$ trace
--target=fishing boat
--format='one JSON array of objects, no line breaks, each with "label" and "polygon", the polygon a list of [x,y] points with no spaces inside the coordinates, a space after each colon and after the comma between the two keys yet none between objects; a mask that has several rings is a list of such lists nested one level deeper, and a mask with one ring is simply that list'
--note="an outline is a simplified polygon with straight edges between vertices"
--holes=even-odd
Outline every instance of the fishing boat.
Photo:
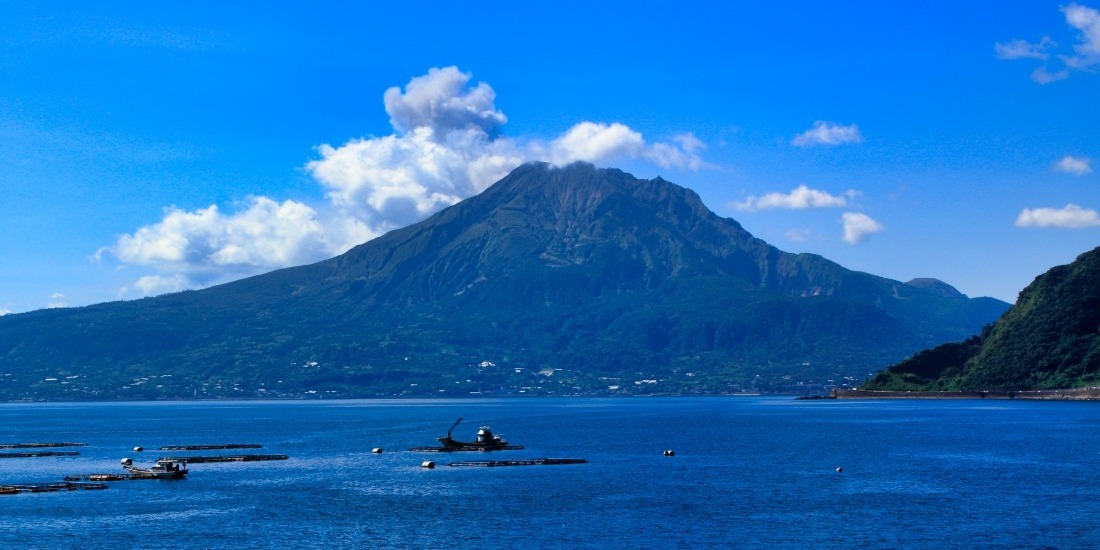
[{"label": "fishing boat", "polygon": [[121,461],[122,466],[136,478],[165,479],[183,479],[188,472],[184,463],[179,463],[169,460],[158,460],[155,466],[148,468],[142,468],[134,466],[132,460],[124,457]]},{"label": "fishing boat", "polygon": [[500,435],[494,434],[488,426],[483,426],[477,431],[476,441],[470,442],[457,440],[452,437],[453,429],[464,419],[460,417],[449,429],[446,436],[438,437],[437,440],[441,443],[442,447],[421,447],[410,449],[416,452],[440,452],[473,451],[518,450],[523,446],[509,445],[507,440],[503,439]]}]

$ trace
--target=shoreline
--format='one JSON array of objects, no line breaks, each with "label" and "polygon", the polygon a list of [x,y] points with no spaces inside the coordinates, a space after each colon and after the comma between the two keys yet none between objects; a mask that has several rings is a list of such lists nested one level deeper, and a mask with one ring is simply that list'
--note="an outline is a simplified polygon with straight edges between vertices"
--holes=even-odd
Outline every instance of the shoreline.
[{"label": "shoreline", "polygon": [[1010,391],[1006,390],[976,390],[949,392],[931,391],[883,391],[843,389],[834,389],[830,397],[837,399],[981,399],[1004,400],[1040,400],[1063,401],[1087,401],[1100,400],[1100,387]]}]

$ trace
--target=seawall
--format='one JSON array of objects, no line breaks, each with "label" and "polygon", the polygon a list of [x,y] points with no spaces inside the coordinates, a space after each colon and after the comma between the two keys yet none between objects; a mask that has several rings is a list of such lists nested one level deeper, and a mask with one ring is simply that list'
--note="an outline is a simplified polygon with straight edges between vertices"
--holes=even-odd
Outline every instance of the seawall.
[{"label": "seawall", "polygon": [[893,391],[876,391],[841,389],[834,389],[832,396],[837,399],[983,399],[1006,400],[1012,399],[1019,400],[1100,400],[1100,387],[1015,391],[993,390],[980,390],[949,392]]}]

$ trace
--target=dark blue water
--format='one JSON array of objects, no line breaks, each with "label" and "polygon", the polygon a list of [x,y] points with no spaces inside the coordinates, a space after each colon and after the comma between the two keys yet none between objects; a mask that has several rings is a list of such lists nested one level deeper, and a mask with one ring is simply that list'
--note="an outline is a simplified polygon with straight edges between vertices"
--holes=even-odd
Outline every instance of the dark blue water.
[{"label": "dark blue water", "polygon": [[[117,463],[124,455],[151,464],[162,444],[261,443],[265,448],[251,452],[291,455],[290,461],[193,465],[186,481],[115,481],[108,490],[0,496],[0,548],[309,548],[332,547],[409,548],[1076,548],[1100,546],[1100,501],[1094,481],[1100,460],[1100,404],[960,401],[806,402],[787,398],[711,398],[87,404],[0,404],[0,442],[75,441],[87,443],[74,458],[0,459],[0,484],[55,481],[74,473],[123,472]],[[466,418],[453,435],[471,440],[478,426],[486,423],[525,451],[421,455],[405,449],[433,444],[460,415]],[[582,465],[494,468],[447,468],[449,461],[528,457],[576,457],[590,460]],[[419,467],[428,458],[441,464],[435,471]],[[134,454],[135,444],[151,450]]]}]

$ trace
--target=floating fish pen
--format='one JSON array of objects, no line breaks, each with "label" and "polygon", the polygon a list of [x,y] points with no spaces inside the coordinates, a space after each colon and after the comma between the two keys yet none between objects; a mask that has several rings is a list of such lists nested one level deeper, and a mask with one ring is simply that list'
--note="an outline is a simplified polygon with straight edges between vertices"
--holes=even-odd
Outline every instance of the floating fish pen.
[{"label": "floating fish pen", "polygon": [[440,452],[440,453],[476,451],[487,452],[505,450],[523,450],[525,447],[518,445],[502,445],[493,447],[475,446],[461,446],[439,447],[417,447],[409,449],[412,452]]},{"label": "floating fish pen", "polygon": [[119,481],[160,479],[157,475],[149,473],[125,473],[119,474],[112,473],[108,474],[92,474],[70,475],[63,478],[68,482],[94,482],[98,483]]},{"label": "floating fish pen", "polygon": [[199,463],[239,462],[287,460],[290,456],[278,454],[280,455],[228,455],[206,456],[191,456],[163,457],[158,459],[158,461],[169,461],[193,464]]},{"label": "floating fish pen", "polygon": [[78,482],[82,481],[99,482],[119,481],[123,480],[134,479],[130,474],[84,474],[80,475],[73,475],[65,476],[64,480],[68,482]]},{"label": "floating fish pen", "polygon": [[462,461],[449,463],[448,466],[455,467],[493,467],[516,466],[553,465],[578,464],[582,464],[587,463],[587,460],[582,458],[536,458],[534,459],[500,460],[478,461]]},{"label": "floating fish pen", "polygon": [[210,445],[172,445],[159,447],[160,451],[193,451],[216,450],[251,449],[263,448],[261,444],[214,444]]},{"label": "floating fish pen", "polygon": [[59,483],[46,483],[14,484],[0,485],[0,495],[7,494],[32,493],[59,492],[64,491],[87,490],[97,490],[106,489],[108,485],[101,483],[63,482]]},{"label": "floating fish pen", "polygon": [[39,443],[0,443],[0,449],[21,449],[44,448],[75,447],[87,446],[85,443],[61,442],[45,442]]},{"label": "floating fish pen", "polygon": [[40,452],[26,452],[4,453],[0,453],[0,458],[24,458],[47,457],[74,456],[79,456],[79,452],[67,451],[42,451]]}]

